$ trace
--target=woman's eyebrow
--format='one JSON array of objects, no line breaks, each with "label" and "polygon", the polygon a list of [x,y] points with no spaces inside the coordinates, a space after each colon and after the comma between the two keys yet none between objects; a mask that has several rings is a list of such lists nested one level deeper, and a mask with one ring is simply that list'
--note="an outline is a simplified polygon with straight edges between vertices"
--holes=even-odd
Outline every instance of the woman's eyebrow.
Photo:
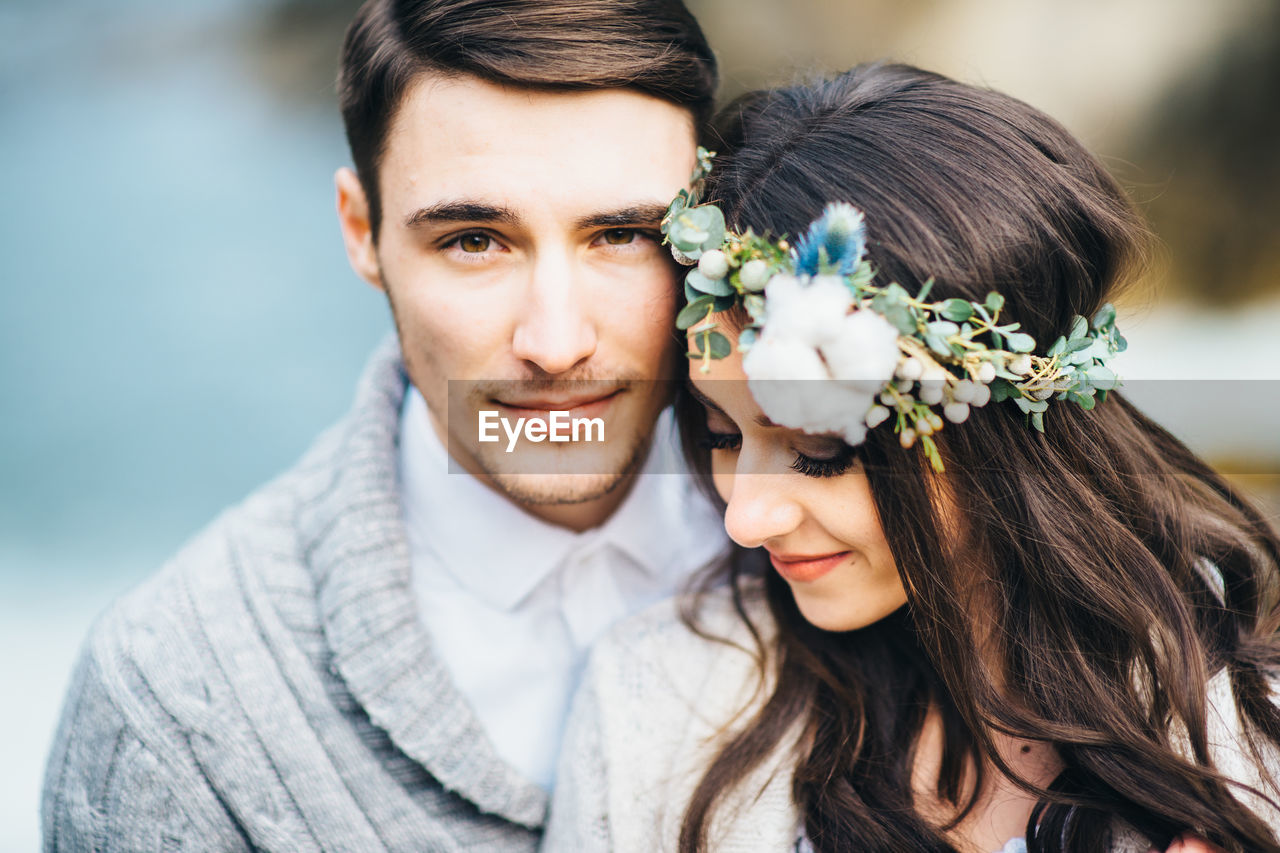
[{"label": "woman's eyebrow", "polygon": [[[708,397],[690,381],[687,385],[691,395],[711,412],[722,416],[731,421],[733,421],[724,410]],[[761,413],[756,415],[753,420],[756,425],[765,428],[775,428],[780,426]],[[711,381],[739,381],[737,380],[707,380]]]},{"label": "woman's eyebrow", "polygon": [[695,385],[691,381],[686,385],[692,397],[705,407],[715,413],[728,417],[726,413],[713,401],[708,397]]}]

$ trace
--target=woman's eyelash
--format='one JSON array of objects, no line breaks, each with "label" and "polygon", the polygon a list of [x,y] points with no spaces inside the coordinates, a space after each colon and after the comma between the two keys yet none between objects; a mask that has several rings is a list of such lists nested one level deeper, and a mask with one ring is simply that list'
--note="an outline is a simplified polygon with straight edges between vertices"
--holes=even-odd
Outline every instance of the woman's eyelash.
[{"label": "woman's eyelash", "polygon": [[[845,473],[851,469],[857,461],[857,449],[845,445],[834,456],[826,458],[816,458],[797,452],[797,457],[790,467],[803,475],[816,478],[834,477]],[[740,446],[741,438],[740,434],[707,432],[699,442],[701,448],[709,450],[735,450]]]},{"label": "woman's eyelash", "polygon": [[703,449],[714,450],[729,450],[736,449],[740,443],[741,439],[741,435],[730,433],[720,433],[708,432],[700,439],[699,444]]},{"label": "woman's eyelash", "polygon": [[850,470],[857,461],[857,455],[854,448],[845,446],[836,456],[824,459],[817,459],[798,452],[796,461],[789,467],[806,476],[818,478],[823,478],[839,476]]}]

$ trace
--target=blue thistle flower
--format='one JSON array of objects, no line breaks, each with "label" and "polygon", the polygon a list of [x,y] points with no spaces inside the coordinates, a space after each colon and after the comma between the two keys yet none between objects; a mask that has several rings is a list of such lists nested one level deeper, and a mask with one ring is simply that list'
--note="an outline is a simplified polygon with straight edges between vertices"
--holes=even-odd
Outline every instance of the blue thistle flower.
[{"label": "blue thistle flower", "polygon": [[839,202],[827,205],[822,216],[812,224],[796,246],[796,274],[815,275],[825,271],[845,275],[853,273],[862,259],[865,248],[865,236],[864,213],[847,203]]}]

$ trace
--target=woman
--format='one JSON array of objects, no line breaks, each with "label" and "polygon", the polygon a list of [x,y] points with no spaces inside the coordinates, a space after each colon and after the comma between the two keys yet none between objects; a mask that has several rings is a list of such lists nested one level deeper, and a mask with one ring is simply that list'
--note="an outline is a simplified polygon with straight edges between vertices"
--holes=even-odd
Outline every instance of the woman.
[{"label": "woman", "polygon": [[[725,111],[722,152],[705,187],[709,205],[677,199],[666,228],[676,250],[699,265],[687,282],[691,383],[678,408],[692,467],[721,500],[728,532],[738,545],[724,587],[709,584],[682,618],[668,606],[627,625],[597,649],[572,719],[546,842],[548,849],[910,851],[1144,851],[1195,834],[1227,850],[1277,851],[1280,718],[1272,699],[1280,584],[1280,540],[1259,513],[1181,444],[1114,393],[1106,360],[1124,346],[1107,301],[1142,261],[1145,233],[1122,190],[1061,126],[1017,100],[903,66],[865,66],[826,82],[749,95]],[[805,234],[794,246],[762,235]]]}]

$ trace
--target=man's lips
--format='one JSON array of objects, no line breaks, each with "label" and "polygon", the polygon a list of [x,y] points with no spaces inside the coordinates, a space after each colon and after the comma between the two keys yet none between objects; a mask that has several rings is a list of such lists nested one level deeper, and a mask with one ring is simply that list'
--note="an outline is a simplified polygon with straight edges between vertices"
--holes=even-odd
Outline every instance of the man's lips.
[{"label": "man's lips", "polygon": [[801,583],[814,581],[831,571],[850,555],[849,550],[821,555],[777,554],[770,552],[770,562],[779,573],[788,581]]},{"label": "man's lips", "polygon": [[616,389],[607,393],[575,396],[550,396],[533,398],[509,399],[494,399],[493,403],[512,410],[519,416],[539,418],[545,418],[550,411],[565,411],[577,416],[591,416],[597,414],[615,398],[622,393],[622,389]]}]

